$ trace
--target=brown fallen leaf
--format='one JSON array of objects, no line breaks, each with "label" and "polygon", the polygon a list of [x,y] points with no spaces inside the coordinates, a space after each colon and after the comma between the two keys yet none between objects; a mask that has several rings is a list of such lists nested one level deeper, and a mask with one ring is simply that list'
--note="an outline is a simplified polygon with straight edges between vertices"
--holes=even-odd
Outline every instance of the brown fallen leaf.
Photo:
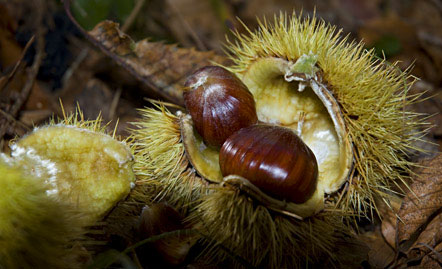
[{"label": "brown fallen leaf", "polygon": [[224,64],[229,64],[227,58],[217,55],[213,52],[203,52],[197,51],[193,48],[189,49],[179,48],[175,45],[168,45],[158,42],[151,42],[144,40],[134,43],[130,37],[119,30],[119,25],[111,21],[104,21],[95,26],[93,30],[88,32],[81,28],[72,16],[70,12],[70,1],[65,1],[65,9],[73,23],[85,34],[87,38],[115,61],[122,66],[138,79],[148,86],[153,93],[167,100],[176,104],[183,105],[182,89],[185,79],[198,68],[215,63]]},{"label": "brown fallen leaf", "polygon": [[118,56],[125,56],[133,52],[133,47],[135,43],[129,36],[120,31],[119,24],[111,21],[104,21],[95,26],[93,30],[88,33],[93,37],[112,53],[116,54]]},{"label": "brown fallen leaf", "polygon": [[[396,244],[397,250],[400,254],[398,264],[407,265],[412,265],[417,262],[421,267],[423,262],[429,262],[427,255],[436,255],[436,260],[440,257],[434,253],[434,249],[438,247],[442,241],[442,154],[430,160],[427,160],[421,163],[422,167],[416,173],[416,177],[411,186],[411,190],[404,199],[398,214],[400,218],[397,223],[396,238]],[[442,263],[441,259],[438,263]]]},{"label": "brown fallen leaf", "polygon": [[402,221],[398,222],[397,227],[398,245],[400,250],[406,250],[407,246],[411,247],[410,241],[414,242],[422,231],[435,216],[432,216],[442,209],[442,155],[440,154],[432,160],[422,162],[423,168],[416,172],[417,176],[411,186],[410,185],[412,192],[408,193],[403,202],[398,214]]},{"label": "brown fallen leaf", "polygon": [[396,220],[395,214],[391,213],[390,216],[389,216],[382,221],[381,228],[382,234],[386,242],[392,247],[396,246],[395,245],[395,242],[396,228],[394,224]]},{"label": "brown fallen leaf", "polygon": [[224,57],[217,56],[212,52],[199,52],[192,48],[190,49],[179,48],[175,45],[166,45],[162,43],[155,42],[155,43],[144,40],[134,43],[130,43],[127,38],[128,36],[121,33],[118,28],[118,24],[110,21],[105,21],[98,24],[89,34],[100,42],[111,52],[115,52],[112,57],[125,68],[148,85],[153,84],[153,89],[156,93],[172,102],[183,105],[182,90],[185,79],[198,68],[211,64],[211,60],[218,63],[223,63],[227,62]]},{"label": "brown fallen leaf", "polygon": [[377,207],[379,211],[379,215],[382,216],[381,231],[383,237],[388,244],[391,248],[395,248],[396,233],[397,213],[398,212],[402,202],[402,198],[392,195],[390,198],[390,206],[388,206],[383,202],[381,201],[377,203]]},{"label": "brown fallen leaf", "polygon": [[419,260],[423,257],[430,253],[435,246],[442,242],[442,214],[439,214],[429,223],[425,230],[421,233],[416,241],[412,247],[408,250],[407,257],[410,260]]},{"label": "brown fallen leaf", "polygon": [[435,247],[435,248],[431,250],[432,252],[427,255],[423,258],[421,263],[420,265],[421,267],[419,268],[438,268],[442,267],[442,242]]},{"label": "brown fallen leaf", "polygon": [[375,231],[371,232],[367,232],[358,236],[359,239],[366,244],[369,248],[368,257],[368,261],[371,267],[376,268],[385,268],[394,262],[395,256],[395,252],[393,248],[387,244],[382,235],[380,229],[376,229]]}]

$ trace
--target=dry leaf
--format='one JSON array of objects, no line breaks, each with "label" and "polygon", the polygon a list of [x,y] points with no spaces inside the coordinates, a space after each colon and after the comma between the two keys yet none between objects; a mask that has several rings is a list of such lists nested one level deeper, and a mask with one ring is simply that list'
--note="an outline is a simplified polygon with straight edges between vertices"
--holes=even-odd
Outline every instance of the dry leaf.
[{"label": "dry leaf", "polygon": [[389,265],[393,263],[395,256],[395,251],[387,243],[384,239],[379,229],[377,229],[373,232],[367,232],[359,236],[359,239],[365,243],[366,243],[369,248],[368,257],[368,261],[371,266],[375,268],[385,268]]},{"label": "dry leaf", "polygon": [[134,42],[129,36],[120,31],[119,24],[111,21],[105,21],[98,24],[93,30],[88,33],[93,37],[112,53],[113,53],[119,56],[124,56],[131,53]]},{"label": "dry leaf", "polygon": [[440,154],[433,159],[425,161],[421,163],[423,167],[417,171],[415,180],[411,186],[411,190],[404,199],[398,214],[400,218],[397,223],[397,250],[406,256],[399,259],[399,263],[407,266],[417,264],[420,266],[427,266],[435,261],[442,263],[441,255],[434,250],[441,247],[442,238],[442,155]]},{"label": "dry leaf", "polygon": [[442,208],[442,156],[440,153],[436,158],[422,163],[424,167],[417,171],[417,177],[411,186],[412,192],[409,192],[405,198],[399,212],[399,216],[402,221],[399,221],[397,230],[398,234],[398,242],[401,251],[408,245],[412,245],[409,240],[415,241],[420,233],[429,223],[435,216],[432,216]]},{"label": "dry leaf", "polygon": [[390,247],[395,248],[396,233],[397,213],[398,212],[402,202],[401,198],[392,195],[390,198],[390,206],[387,206],[383,201],[377,202],[377,207],[379,211],[379,215],[382,216],[381,231],[383,237]]},{"label": "dry leaf", "polygon": [[424,231],[420,234],[418,238],[414,244],[410,249],[407,254],[408,260],[419,260],[431,252],[431,248],[435,247],[438,244],[442,242],[442,215],[440,214],[434,218],[428,225]]},{"label": "dry leaf", "polygon": [[421,263],[420,265],[421,267],[419,268],[438,268],[442,267],[442,243],[441,241],[432,251],[432,252],[427,255],[423,258]]},{"label": "dry leaf", "polygon": [[227,63],[226,58],[216,55],[212,52],[200,52],[193,49],[189,49],[179,48],[175,45],[166,45],[161,43],[144,40],[135,43],[118,29],[118,24],[110,21],[102,21],[88,34],[105,49],[109,55],[126,69],[146,84],[157,94],[177,104],[183,105],[182,88],[186,77],[199,68],[211,64],[211,61],[218,63]]},{"label": "dry leaf", "polygon": [[396,218],[394,214],[391,214],[391,216],[389,216],[382,221],[381,228],[382,234],[386,242],[392,247],[396,246],[395,245],[396,226],[395,228],[395,226]]}]

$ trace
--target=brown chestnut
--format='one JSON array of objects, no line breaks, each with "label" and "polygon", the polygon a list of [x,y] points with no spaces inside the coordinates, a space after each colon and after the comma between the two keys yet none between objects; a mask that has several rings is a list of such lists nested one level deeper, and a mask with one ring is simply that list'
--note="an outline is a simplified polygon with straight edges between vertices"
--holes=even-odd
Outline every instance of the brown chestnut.
[{"label": "brown chestnut", "polygon": [[284,200],[296,203],[302,203],[308,200],[313,194],[316,188],[318,173],[318,167],[316,159],[313,153],[307,145],[290,129],[278,126],[259,124],[241,129],[226,140],[221,149],[219,161],[221,170],[223,176],[234,175],[238,175],[245,178],[265,193],[280,200]]},{"label": "brown chestnut", "polygon": [[[148,267],[160,268],[165,267],[170,268],[166,265],[178,265],[183,263],[192,245],[196,242],[196,237],[192,235],[177,235],[157,240],[152,243],[141,246],[137,250],[141,261]],[[137,229],[140,239],[144,239],[167,232],[185,229],[186,227],[184,223],[183,216],[167,203],[156,203],[144,207],[141,213]]]},{"label": "brown chestnut", "polygon": [[207,66],[198,70],[188,78],[185,84],[184,99],[186,107],[192,118],[194,126],[203,139],[206,144],[219,148],[230,135],[244,127],[257,123],[257,116],[255,102],[253,96],[244,83],[232,73],[222,67],[214,66]]}]

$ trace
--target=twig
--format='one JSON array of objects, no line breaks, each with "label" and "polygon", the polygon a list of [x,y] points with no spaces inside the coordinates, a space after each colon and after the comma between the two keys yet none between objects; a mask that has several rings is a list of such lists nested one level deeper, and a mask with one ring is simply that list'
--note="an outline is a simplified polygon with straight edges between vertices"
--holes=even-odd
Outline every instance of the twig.
[{"label": "twig", "polygon": [[14,123],[15,125],[15,123],[19,125],[23,128],[28,131],[32,129],[26,125],[20,121],[19,121],[12,116],[8,113],[6,112],[2,109],[0,109],[0,113],[9,121]]},{"label": "twig", "polygon": [[424,31],[419,31],[418,33],[418,37],[422,40],[423,40],[433,45],[437,46],[442,47],[442,39],[436,36],[430,34]]},{"label": "twig", "polygon": [[43,17],[43,9],[45,6],[44,1],[36,1],[36,8],[38,13],[37,20],[37,44],[36,48],[37,52],[32,65],[29,71],[28,70],[27,80],[21,92],[19,97],[10,109],[10,113],[12,116],[16,116],[19,110],[24,103],[27,99],[34,84],[35,79],[37,75],[44,56],[44,48],[45,44],[44,37],[44,31],[41,24]]},{"label": "twig", "polygon": [[184,28],[190,35],[194,41],[196,45],[199,50],[205,51],[208,49],[207,48],[196,33],[195,32],[191,26],[184,18],[179,10],[171,3],[170,4],[170,0],[166,0],[167,3],[171,8],[179,20],[181,21]]},{"label": "twig", "polygon": [[117,89],[113,97],[109,111],[108,118],[109,116],[109,120],[112,120],[114,117],[116,113],[116,111],[119,101],[122,92],[122,88],[117,88]]},{"label": "twig", "polygon": [[137,0],[135,6],[121,28],[122,31],[125,32],[129,29],[135,20],[142,8],[145,2],[145,0]]},{"label": "twig", "polygon": [[423,243],[418,243],[418,245],[420,245],[424,246],[430,250],[434,255],[435,253],[436,258],[440,261],[438,262],[442,262],[442,254],[437,251],[432,247],[427,244],[422,242]]},{"label": "twig", "polygon": [[19,68],[20,64],[21,64],[24,57],[30,46],[31,46],[35,39],[35,36],[32,36],[27,43],[24,48],[21,54],[19,59],[15,65],[13,69],[8,76],[7,79],[6,83],[5,83],[0,91],[6,87],[12,80],[15,74]]},{"label": "twig", "polygon": [[[34,61],[32,65],[28,70],[25,84],[22,89],[18,97],[14,102],[10,108],[8,112],[10,116],[14,118],[15,122],[19,122],[15,120],[15,118],[18,112],[28,98],[41,64],[44,56],[44,32],[42,26],[43,10],[46,6],[44,1],[40,0],[35,2],[37,15],[36,23],[37,31],[36,29],[37,34],[36,36],[37,44],[36,48],[37,52],[35,56]],[[6,132],[8,125],[4,124],[5,125],[0,126],[0,138],[2,138]],[[32,44],[28,42],[29,46]]]},{"label": "twig", "polygon": [[87,56],[89,52],[89,48],[85,47],[87,48],[82,49],[74,61],[70,66],[63,76],[62,79],[62,80],[63,85],[67,85],[66,84],[72,76],[73,74],[78,68],[83,61]]},{"label": "twig", "polygon": [[131,66],[126,63],[108,49],[108,48],[93,37],[83,28],[82,28],[78,22],[73,16],[70,9],[71,0],[64,0],[64,8],[67,15],[70,20],[86,38],[103,52],[117,63],[123,67],[136,78],[142,82],[154,92],[158,94],[162,97],[166,99],[175,103],[182,103],[180,99],[174,97],[169,95],[162,90],[164,89],[160,87],[148,78],[142,76]]},{"label": "twig", "polygon": [[441,13],[442,11],[442,3],[438,0],[431,0],[432,3],[438,8]]},{"label": "twig", "polygon": [[135,264],[139,269],[143,269],[143,267],[140,262],[135,250],[131,250],[132,256],[133,256],[133,260]]}]

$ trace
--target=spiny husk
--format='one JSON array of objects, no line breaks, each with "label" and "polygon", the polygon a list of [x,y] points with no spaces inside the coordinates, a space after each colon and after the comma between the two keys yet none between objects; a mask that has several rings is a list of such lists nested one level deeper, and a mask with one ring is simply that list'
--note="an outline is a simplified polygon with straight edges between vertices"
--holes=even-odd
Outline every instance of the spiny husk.
[{"label": "spiny husk", "polygon": [[[48,187],[45,183],[43,178],[34,177],[24,173],[22,168],[6,165],[0,159],[0,268],[81,268],[78,257],[81,252],[80,247],[74,247],[74,240],[79,239],[83,232],[81,226],[82,215],[68,205],[46,194]],[[3,160],[7,160],[7,156],[1,156]]]},{"label": "spiny husk", "polygon": [[[341,233],[346,233],[348,226],[342,227],[343,220],[349,220],[346,216],[361,216],[373,214],[374,196],[380,196],[387,202],[393,185],[398,181],[407,182],[413,165],[408,158],[409,151],[418,150],[414,145],[425,133],[420,129],[426,124],[418,113],[405,111],[404,107],[416,101],[420,95],[408,95],[411,77],[385,62],[375,59],[373,51],[366,51],[361,43],[347,43],[347,37],[341,38],[339,30],[313,18],[302,19],[299,15],[275,17],[275,25],[271,27],[265,19],[261,24],[261,29],[248,35],[237,34],[238,41],[227,45],[234,65],[228,68],[240,77],[255,60],[267,57],[277,57],[294,62],[303,55],[311,53],[317,56],[317,63],[324,81],[340,105],[348,135],[354,146],[354,167],[347,183],[336,193],[326,197],[325,211],[301,221],[276,213],[264,207],[242,193],[229,188],[207,183],[198,177],[189,165],[180,136],[179,118],[160,106],[141,110],[143,119],[135,125],[139,128],[133,131],[136,165],[135,169],[140,183],[159,186],[157,199],[164,197],[180,211],[190,212],[189,222],[201,229],[205,236],[225,246],[254,265],[278,268],[285,267],[305,267],[308,262],[317,260],[323,255],[333,257],[333,247]],[[226,253],[211,245],[207,251],[217,260],[225,258]]]},{"label": "spiny husk", "polygon": [[[326,256],[334,258],[332,248],[338,237],[348,231],[342,224],[341,215],[330,212],[323,212],[314,217],[301,221],[276,213],[253,201],[242,193],[236,190],[219,186],[215,184],[209,184],[198,176],[194,170],[188,167],[189,163],[185,154],[180,135],[179,117],[173,114],[162,105],[156,108],[146,108],[141,110],[142,120],[136,123],[137,129],[133,129],[133,146],[136,162],[134,168],[138,177],[136,192],[132,192],[129,199],[116,209],[119,216],[129,216],[134,204],[150,204],[154,200],[165,200],[173,205],[180,211],[189,216],[186,221],[192,226],[200,229],[209,246],[205,252],[204,258],[218,262],[232,255],[228,253],[233,252],[250,263],[257,265],[264,265],[276,267],[286,267],[300,266]],[[227,252],[219,248],[219,243],[230,250]],[[146,193],[137,188],[143,188],[152,192]],[[120,211],[123,204],[126,209]]]},{"label": "spiny husk", "polygon": [[[141,109],[142,120],[133,124],[138,128],[132,130],[132,146],[135,157],[135,161],[134,170],[138,179],[137,184],[149,186],[158,186],[159,190],[154,200],[159,200],[166,198],[169,203],[174,206],[182,213],[187,213],[187,210],[193,206],[194,201],[198,199],[202,193],[206,192],[206,187],[208,184],[196,175],[193,169],[189,167],[189,162],[185,155],[184,147],[181,141],[179,118],[166,109],[163,104],[157,104],[156,108],[149,108]],[[141,198],[137,198],[149,200],[151,197]]]},{"label": "spiny husk", "polygon": [[[19,152],[7,160],[9,164],[21,167],[22,170],[29,171],[32,175],[40,174],[44,175],[49,188],[48,193],[52,197],[64,202],[81,213],[82,217],[78,219],[79,225],[85,229],[84,237],[78,242],[92,252],[101,247],[108,239],[105,233],[106,223],[101,220],[113,206],[129,192],[133,184],[129,180],[135,178],[131,166],[133,158],[129,150],[130,148],[115,135],[118,122],[113,131],[108,131],[109,123],[105,124],[100,114],[93,120],[85,119],[79,106],[73,113],[66,113],[61,105],[63,116],[59,118],[53,117],[46,126],[36,127],[33,133],[23,137],[16,137],[10,147],[20,147],[25,151]],[[86,188],[79,192],[71,189],[69,190],[70,183],[63,186],[67,191],[60,195],[57,191],[57,181],[66,179],[72,172],[77,170],[83,174],[82,178],[74,181],[85,181]],[[56,129],[56,133],[60,134],[64,130],[79,139],[63,139],[57,135],[46,137],[48,133],[52,133]],[[108,177],[104,176],[107,172],[113,173],[113,177],[126,178],[129,181],[108,182]],[[92,171],[100,171],[100,167],[107,165],[109,169],[100,175],[87,175],[88,168]],[[91,136],[107,143],[100,143],[98,152],[96,143],[86,146],[84,139],[90,142]],[[73,145],[77,151],[71,156],[63,156],[65,153],[64,149],[70,150],[69,145]],[[105,185],[87,183],[90,180],[98,180],[104,178]],[[28,141],[23,145],[22,140],[34,135],[32,144]],[[68,141],[66,145],[54,145],[54,140],[61,141]],[[103,210],[92,210],[99,205],[107,205]],[[52,154],[40,154],[40,149],[49,150]],[[35,138],[35,132],[46,132]],[[112,165],[108,164],[109,159],[108,155],[112,156]],[[98,189],[91,189],[86,186],[98,186]],[[123,155],[119,153],[124,153],[124,159],[117,159]],[[62,171],[69,171],[66,177]],[[88,157],[86,161],[82,156]]]},{"label": "spiny husk", "polygon": [[409,95],[408,91],[414,79],[405,72],[400,72],[396,66],[375,58],[373,51],[365,51],[363,43],[348,43],[348,37],[341,37],[341,30],[337,31],[335,27],[315,18],[301,18],[301,16],[281,14],[275,17],[273,26],[266,20],[260,22],[260,29],[254,32],[249,30],[247,35],[236,33],[237,41],[228,43],[226,47],[234,64],[228,68],[240,76],[259,58],[276,57],[295,62],[301,55],[309,53],[317,56],[317,64],[328,87],[340,105],[347,128],[347,132],[354,144],[354,170],[346,187],[346,194],[335,199],[335,207],[350,213],[355,210],[358,216],[365,215],[375,207],[374,195],[388,196],[393,184],[398,181],[407,182],[411,173],[410,168],[414,165],[409,159],[408,152],[421,149],[414,147],[426,132],[421,129],[426,124],[420,114],[404,110],[404,107],[416,101],[419,95]]},{"label": "spiny husk", "polygon": [[[153,197],[156,192],[155,188],[142,188],[136,185],[130,192],[127,198],[119,202],[117,206],[112,209],[101,221],[94,223],[94,225],[88,228],[87,241],[87,248],[90,253],[98,253],[107,250],[106,243],[109,240],[108,235],[118,235],[130,241],[134,237],[132,229],[138,221],[138,215],[144,205],[153,202],[148,200],[148,197]],[[66,114],[62,105],[61,105],[63,117],[59,118],[52,118],[48,125],[53,125],[62,124],[79,128],[86,129],[90,131],[110,135],[113,139],[121,140],[116,134],[118,123],[116,123],[113,131],[109,133],[108,129],[109,123],[103,123],[102,114],[98,115],[96,119],[90,120],[85,119],[82,111],[78,105],[74,113]],[[143,197],[142,201],[135,200],[130,196]],[[130,138],[122,140],[123,143],[130,144]],[[130,148],[132,155],[133,153],[132,148]]]},{"label": "spiny husk", "polygon": [[218,249],[219,244],[225,247],[254,266],[263,266],[275,268],[283,268],[304,267],[309,263],[316,262],[325,255],[332,260],[336,259],[332,250],[339,237],[345,234],[346,230],[339,219],[339,215],[328,212],[321,212],[313,218],[305,219],[301,221],[271,211],[247,197],[238,190],[227,186],[213,186],[211,194],[203,197],[203,202],[198,205],[193,213],[189,216],[188,220],[201,230],[209,244],[205,257],[217,261],[227,259],[230,255]]},{"label": "spiny husk", "polygon": [[85,225],[92,225],[103,217],[120,200],[126,197],[134,183],[135,177],[132,169],[133,157],[127,145],[106,134],[105,127],[101,125],[101,117],[92,121],[85,120],[80,110],[73,114],[65,117],[56,124],[54,119],[49,125],[37,127],[30,133],[11,144],[11,154],[13,162],[31,174],[39,175],[46,175],[48,184],[52,187],[47,194],[73,205],[90,217],[85,218]]}]

